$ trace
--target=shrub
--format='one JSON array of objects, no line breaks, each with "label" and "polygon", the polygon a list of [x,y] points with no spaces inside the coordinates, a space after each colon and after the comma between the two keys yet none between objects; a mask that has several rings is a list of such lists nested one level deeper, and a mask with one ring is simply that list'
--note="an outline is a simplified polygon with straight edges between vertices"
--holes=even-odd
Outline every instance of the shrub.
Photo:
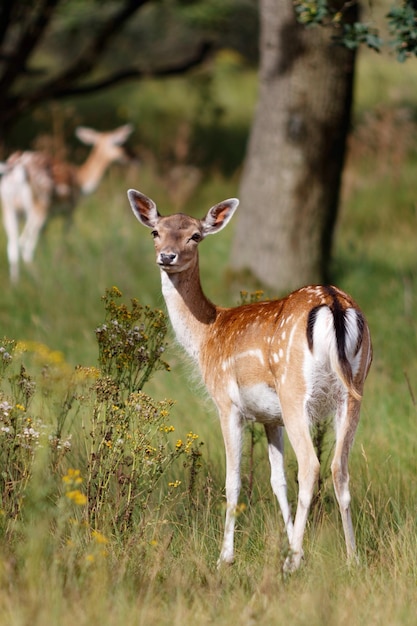
[{"label": "shrub", "polygon": [[[43,519],[47,518],[61,549],[93,558],[92,545],[105,552],[111,537],[126,542],[131,533],[137,541],[156,523],[162,508],[192,491],[200,461],[198,435],[191,432],[179,439],[169,419],[171,400],[156,401],[143,391],[143,386],[158,369],[170,370],[162,358],[165,349],[166,321],[163,312],[144,307],[133,299],[130,307],[116,302],[122,295],[115,286],[104,295],[105,321],[96,330],[99,352],[99,367],[78,367],[70,371],[60,354],[49,350],[46,346],[4,340],[0,348],[0,471],[2,534],[9,539],[41,510]],[[171,475],[169,470],[180,456],[184,463]],[[28,375],[27,362],[35,369],[34,375]],[[184,470],[189,472],[189,481],[186,485]]]}]

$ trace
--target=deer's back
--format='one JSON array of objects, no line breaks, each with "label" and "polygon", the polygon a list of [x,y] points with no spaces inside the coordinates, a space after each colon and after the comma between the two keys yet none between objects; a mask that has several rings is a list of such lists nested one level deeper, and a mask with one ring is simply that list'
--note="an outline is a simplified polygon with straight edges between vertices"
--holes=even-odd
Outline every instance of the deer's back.
[{"label": "deer's back", "polygon": [[[76,169],[70,164],[64,161],[56,159],[44,152],[28,151],[12,153],[7,162],[7,169],[4,179],[3,185],[8,185],[14,190],[15,204],[17,209],[28,211],[36,210],[52,212],[70,209],[76,201]],[[28,194],[21,192],[29,186],[33,206],[28,207]]]},{"label": "deer's back", "polygon": [[323,394],[336,397],[341,384],[331,372],[327,343],[321,351],[312,345],[313,328],[309,327],[315,312],[325,308],[320,323],[322,327],[329,323],[329,336],[334,344],[333,315],[330,308],[338,307],[339,311],[358,310],[356,305],[350,297],[334,287],[307,287],[299,290],[280,300],[255,303],[228,309],[219,308],[201,356],[201,365],[204,379],[211,395],[216,398],[230,399],[241,408],[242,413],[248,418],[263,422],[280,420],[281,410],[280,396],[288,386],[305,394],[310,383],[318,391],[317,385],[326,385],[328,391],[322,390]]}]

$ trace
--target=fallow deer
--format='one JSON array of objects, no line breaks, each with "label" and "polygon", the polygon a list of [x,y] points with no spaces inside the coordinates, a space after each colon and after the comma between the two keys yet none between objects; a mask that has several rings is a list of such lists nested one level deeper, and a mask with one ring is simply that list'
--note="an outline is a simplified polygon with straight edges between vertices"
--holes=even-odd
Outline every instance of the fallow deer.
[{"label": "fallow deer", "polygon": [[[239,203],[237,199],[228,199],[212,207],[203,220],[180,214],[161,217],[153,200],[134,190],[128,190],[128,198],[136,218],[153,232],[156,260],[161,272],[162,290],[170,319],[178,340],[199,368],[204,382],[218,410],[226,454],[226,493],[227,505],[224,536],[219,563],[232,563],[234,556],[234,525],[241,483],[240,474],[243,423],[246,419],[264,424],[268,443],[272,487],[281,508],[290,548],[284,567],[287,572],[297,569],[301,563],[303,538],[308,513],[319,472],[319,464],[310,433],[311,425],[333,414],[336,440],[331,468],[335,492],[341,514],[348,558],[357,558],[350,506],[348,459],[359,417],[363,387],[372,359],[370,332],[363,314],[350,296],[334,286],[306,286],[281,299],[225,308],[214,305],[204,294],[200,282],[197,246],[206,236],[218,232],[229,222]],[[284,468],[284,426],[295,452],[298,465],[298,501],[294,524],[290,512]]]},{"label": "fallow deer", "polygon": [[[80,127],[76,128],[76,135],[84,143],[93,147],[85,162],[78,167],[65,161],[55,159],[46,153],[37,151],[14,152],[1,167],[0,171],[3,175],[0,184],[0,193],[3,211],[3,221],[7,237],[7,251],[11,281],[16,283],[19,273],[19,256],[27,263],[32,262],[39,235],[48,218],[55,212],[63,212],[71,214],[82,194],[90,194],[97,188],[107,168],[112,162],[126,160],[126,154],[122,146],[134,128],[128,124],[109,132],[99,132],[90,128]],[[19,214],[23,216],[26,225],[19,236]]]}]

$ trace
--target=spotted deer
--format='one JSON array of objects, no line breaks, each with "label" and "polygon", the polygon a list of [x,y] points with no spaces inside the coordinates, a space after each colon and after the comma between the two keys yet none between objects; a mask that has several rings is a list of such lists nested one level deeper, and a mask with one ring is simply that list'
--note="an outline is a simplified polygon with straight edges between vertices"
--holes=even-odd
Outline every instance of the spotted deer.
[{"label": "spotted deer", "polygon": [[[48,218],[55,212],[63,212],[71,214],[82,194],[90,194],[97,188],[107,168],[112,162],[126,160],[126,154],[122,145],[134,129],[128,123],[110,132],[99,132],[91,128],[81,127],[76,128],[76,135],[84,143],[93,147],[84,164],[78,167],[65,161],[55,159],[46,153],[35,151],[14,152],[1,166],[0,171],[3,175],[0,182],[0,191],[3,213],[3,221],[7,237],[7,251],[11,281],[16,282],[19,275],[19,258],[28,263],[32,262],[39,235]],[[23,216],[25,223],[22,231],[19,236],[19,215]]]},{"label": "spotted deer", "polygon": [[[138,191],[128,190],[128,198],[136,218],[152,231],[156,253],[156,261],[161,270],[162,290],[171,322],[179,342],[198,366],[203,380],[218,410],[226,454],[226,494],[227,504],[224,537],[219,563],[231,563],[234,558],[234,526],[241,484],[240,471],[244,420],[260,422],[266,430],[271,471],[271,484],[280,506],[289,542],[290,551],[284,565],[286,572],[298,569],[302,558],[302,546],[307,517],[319,471],[319,464],[310,433],[311,425],[333,414],[336,442],[331,467],[334,487],[342,519],[348,558],[356,559],[355,539],[350,510],[348,459],[359,417],[363,387],[372,359],[370,332],[363,314],[350,296],[334,286],[306,286],[279,300],[252,303],[230,308],[217,307],[203,294],[199,273],[198,245],[207,236],[218,232],[226,226],[239,204],[237,199],[228,199],[210,208],[204,220],[181,214],[161,217],[154,202]],[[296,455],[298,466],[298,501],[294,524],[289,506],[284,468],[284,427]]]}]

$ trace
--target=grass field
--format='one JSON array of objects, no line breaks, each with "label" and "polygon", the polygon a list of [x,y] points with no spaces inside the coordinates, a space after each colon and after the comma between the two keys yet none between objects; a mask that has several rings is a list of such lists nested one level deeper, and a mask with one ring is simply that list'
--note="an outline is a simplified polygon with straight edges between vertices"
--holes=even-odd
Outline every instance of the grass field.
[{"label": "grass field", "polygon": [[[250,432],[245,447],[242,500],[238,521],[235,564],[221,573],[215,568],[223,529],[223,449],[216,414],[172,341],[164,356],[172,370],[156,372],[144,389],[156,402],[168,398],[174,401],[169,418],[155,422],[162,458],[147,450],[144,463],[161,471],[160,482],[151,473],[141,478],[144,496],[124,534],[116,526],[116,509],[126,497],[113,482],[110,437],[102,428],[104,414],[115,420],[121,406],[95,399],[87,369],[99,363],[95,329],[103,323],[105,312],[101,297],[114,284],[123,292],[123,303],[137,297],[142,304],[163,308],[151,237],[135,220],[127,202],[126,189],[133,186],[154,198],[163,212],[171,210],[167,191],[146,161],[127,170],[113,168],[96,194],[79,205],[71,231],[65,233],[60,218],[51,222],[37,250],[34,267],[23,269],[20,283],[14,288],[8,282],[4,233],[0,231],[0,284],[0,335],[26,343],[26,349],[5,372],[1,400],[20,397],[9,413],[25,427],[43,425],[47,434],[60,428],[62,441],[71,434],[71,450],[50,456],[45,439],[32,458],[22,447],[12,452],[15,492],[3,494],[0,557],[0,625],[74,625],[225,624],[358,625],[414,623],[417,586],[417,303],[416,149],[398,150],[398,143],[415,137],[415,69],[366,59],[360,65],[357,104],[358,125],[365,118],[367,131],[376,144],[353,143],[335,244],[333,267],[334,282],[354,295],[368,318],[374,342],[374,362],[366,387],[361,421],[351,457],[352,506],[360,559],[359,567],[346,566],[341,525],[328,474],[331,441],[325,450],[322,504],[311,513],[305,539],[305,565],[288,580],[281,575],[286,546],[280,514],[271,492],[264,439],[260,430],[254,433],[254,472],[250,471]],[[202,281],[208,297],[221,304],[237,304],[240,296],[228,281],[227,265],[234,224],[201,246]],[[200,216],[213,204],[238,193],[238,175],[211,174],[202,180],[186,209]],[[296,501],[295,460],[288,447],[289,494],[293,507]],[[21,361],[38,386],[30,401],[20,369]],[[103,479],[95,508],[84,503],[98,477]],[[382,104],[399,109],[407,105],[408,117],[378,114]],[[99,449],[103,463],[97,468],[90,459]],[[67,390],[78,384],[71,406]],[[6,506],[12,506],[20,514],[5,516]],[[74,366],[86,377],[75,383]],[[165,407],[159,405],[152,415],[165,416]],[[3,442],[0,460],[4,465],[7,449]],[[183,443],[172,462],[179,438]]]}]

